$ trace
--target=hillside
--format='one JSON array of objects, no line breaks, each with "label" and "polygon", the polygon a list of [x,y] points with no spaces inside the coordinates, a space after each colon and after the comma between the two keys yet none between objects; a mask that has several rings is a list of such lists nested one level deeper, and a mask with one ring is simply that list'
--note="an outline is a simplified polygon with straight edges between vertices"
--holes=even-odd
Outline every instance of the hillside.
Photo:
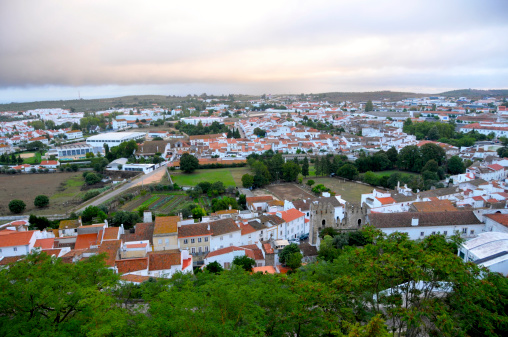
[{"label": "hillside", "polygon": [[457,90],[449,91],[438,94],[447,97],[466,97],[472,99],[480,99],[487,96],[492,97],[508,97],[508,89],[494,89],[490,90],[468,89],[461,89]]},{"label": "hillside", "polygon": [[392,101],[397,101],[401,100],[405,98],[416,97],[422,97],[429,96],[429,94],[416,93],[404,92],[380,91],[375,91],[373,92],[334,92],[319,94],[318,95],[320,99],[329,101],[330,102],[340,102],[344,101],[357,102],[363,102],[368,100],[379,101],[385,100]]}]

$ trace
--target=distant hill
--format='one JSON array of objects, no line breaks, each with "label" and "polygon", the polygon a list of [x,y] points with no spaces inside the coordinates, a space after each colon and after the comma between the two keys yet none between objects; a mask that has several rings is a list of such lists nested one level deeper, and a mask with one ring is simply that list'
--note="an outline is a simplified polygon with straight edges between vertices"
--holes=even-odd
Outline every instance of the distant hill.
[{"label": "distant hill", "polygon": [[425,97],[430,95],[428,94],[416,93],[404,92],[382,91],[376,91],[372,92],[334,92],[312,95],[317,96],[322,100],[326,100],[330,102],[341,102],[345,101],[356,102],[364,102],[369,100],[378,101],[386,100],[389,101],[398,101],[406,98],[417,97]]},{"label": "distant hill", "polygon": [[478,99],[489,96],[492,97],[508,97],[508,89],[496,89],[490,90],[468,89],[460,89],[458,90],[449,91],[438,94],[438,95],[449,97],[466,97],[472,99]]},{"label": "distant hill", "polygon": [[[172,108],[178,105],[186,107],[194,106],[199,109],[204,109],[205,105],[203,102],[198,102],[194,97],[188,96],[184,97],[155,95],[133,95],[129,96],[95,99],[66,100],[0,104],[0,111],[23,111],[40,108],[52,108],[73,109],[80,112],[104,110],[111,108],[147,108],[156,105],[165,108]],[[461,97],[465,97],[473,99],[478,99],[486,96],[501,97],[508,97],[508,89],[490,90],[462,89],[435,94],[403,92],[385,91],[361,92],[332,92],[304,95],[316,100],[328,101],[333,103],[346,101],[357,102],[364,102],[368,100],[379,101],[397,101],[408,98],[434,96]],[[234,95],[234,101],[246,101],[259,98],[262,96],[250,95]],[[206,98],[227,98],[227,96],[209,96]],[[286,96],[284,95],[273,95],[276,96]]]}]

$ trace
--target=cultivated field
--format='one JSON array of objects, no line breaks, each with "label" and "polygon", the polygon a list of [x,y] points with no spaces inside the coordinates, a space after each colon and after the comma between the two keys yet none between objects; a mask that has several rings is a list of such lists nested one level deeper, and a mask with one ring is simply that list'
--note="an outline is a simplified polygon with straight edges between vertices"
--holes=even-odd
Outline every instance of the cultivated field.
[{"label": "cultivated field", "polygon": [[222,181],[225,186],[241,186],[241,176],[246,173],[249,172],[249,168],[226,168],[222,169],[207,169],[197,170],[191,174],[187,174],[179,172],[175,173],[171,172],[171,177],[174,183],[176,183],[180,186],[194,186],[199,183],[207,181],[212,183],[218,181]]},{"label": "cultivated field", "polygon": [[146,208],[156,214],[168,214],[182,208],[183,204],[189,201],[189,197],[183,192],[159,192],[155,193],[149,193],[143,196],[138,196],[132,200],[121,207],[122,210],[131,211],[137,211],[141,208]]},{"label": "cultivated field", "polygon": [[329,188],[338,195],[341,195],[343,199],[349,202],[355,203],[359,203],[361,200],[361,194],[371,193],[375,187],[370,186],[343,180],[344,179],[336,178],[322,177],[324,178],[310,178],[315,181],[315,185],[319,184],[323,184],[324,186]]},{"label": "cultivated field", "polygon": [[[7,204],[13,199],[22,199],[26,204],[26,208],[23,214],[30,214],[30,213],[47,215],[64,213],[80,202],[80,194],[83,193],[80,189],[84,182],[81,173],[72,172],[72,173],[32,174],[0,175],[0,215],[11,215]],[[47,195],[50,199],[50,207],[41,209],[36,208],[33,204],[35,197],[40,194]]]},{"label": "cultivated field", "polygon": [[288,184],[272,185],[265,187],[268,191],[281,200],[287,200],[292,201],[297,199],[312,198],[317,198],[314,194],[306,191],[295,184],[289,183]]}]

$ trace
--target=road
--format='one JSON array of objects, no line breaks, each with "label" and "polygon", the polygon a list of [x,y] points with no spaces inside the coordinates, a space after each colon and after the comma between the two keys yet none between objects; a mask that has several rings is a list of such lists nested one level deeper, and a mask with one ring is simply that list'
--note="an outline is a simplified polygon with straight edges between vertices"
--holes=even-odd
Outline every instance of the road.
[{"label": "road", "polygon": [[163,176],[167,167],[168,166],[162,166],[148,174],[143,174],[140,176],[125,184],[117,189],[110,192],[104,195],[90,203],[88,203],[84,206],[77,210],[76,212],[82,212],[86,207],[91,206],[97,206],[106,201],[116,196],[121,194],[127,190],[138,185],[148,183],[152,183],[160,180]]}]

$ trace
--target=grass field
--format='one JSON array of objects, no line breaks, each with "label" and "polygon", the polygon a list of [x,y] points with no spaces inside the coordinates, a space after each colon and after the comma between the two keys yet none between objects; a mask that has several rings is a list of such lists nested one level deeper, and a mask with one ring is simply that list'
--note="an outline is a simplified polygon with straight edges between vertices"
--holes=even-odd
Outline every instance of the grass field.
[{"label": "grass field", "polygon": [[25,156],[22,156],[23,160],[23,164],[30,164],[30,165],[41,162],[41,153],[37,152],[28,152],[30,153],[25,153],[24,152]]},{"label": "grass field", "polygon": [[[175,174],[171,174],[172,180],[180,186],[194,186],[199,183],[207,181],[211,183],[218,181],[222,181],[225,186],[236,186],[237,184],[235,180],[231,171],[232,169],[206,169],[204,170],[196,170],[194,173],[190,174],[179,173]],[[235,175],[238,176],[239,172],[235,172]],[[240,187],[241,185],[241,175],[240,177]]]},{"label": "grass field", "polygon": [[[38,215],[59,214],[67,211],[81,202],[80,196],[83,192],[80,189],[84,182],[81,173],[72,172],[72,173],[32,174],[0,175],[0,215],[10,215],[8,208],[8,203],[13,199],[20,199],[25,202],[26,208],[23,214],[28,214],[33,213]],[[41,194],[50,197],[50,203],[49,207],[41,209],[35,208],[33,202],[36,196]]]},{"label": "grass field", "polygon": [[415,176],[420,174],[417,173],[405,171],[393,170],[389,170],[387,171],[382,171],[374,172],[376,175],[380,177],[385,176],[389,176],[394,173],[399,173],[403,175]]},{"label": "grass field", "polygon": [[341,195],[343,199],[349,202],[355,203],[359,203],[361,200],[361,194],[372,193],[374,187],[344,180],[339,178],[320,177],[316,178],[312,177],[310,179],[315,180],[315,185],[319,184],[323,184],[324,186],[329,188],[338,195]]}]

